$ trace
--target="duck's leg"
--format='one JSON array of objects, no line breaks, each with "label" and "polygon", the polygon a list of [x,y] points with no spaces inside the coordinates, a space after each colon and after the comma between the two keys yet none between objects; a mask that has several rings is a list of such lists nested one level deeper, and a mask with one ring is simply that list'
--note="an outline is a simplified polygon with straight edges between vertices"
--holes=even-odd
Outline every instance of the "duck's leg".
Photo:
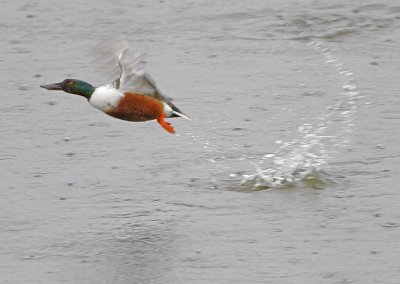
[{"label": "duck's leg", "polygon": [[170,123],[164,120],[165,118],[165,116],[163,112],[157,119],[157,121],[164,129],[170,133],[174,134],[175,132],[174,128],[172,127]]}]

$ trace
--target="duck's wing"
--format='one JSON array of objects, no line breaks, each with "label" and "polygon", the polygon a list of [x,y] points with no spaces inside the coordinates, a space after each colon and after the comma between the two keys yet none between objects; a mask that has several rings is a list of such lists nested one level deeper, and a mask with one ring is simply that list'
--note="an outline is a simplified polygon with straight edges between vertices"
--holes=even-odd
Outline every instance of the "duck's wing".
[{"label": "duck's wing", "polygon": [[134,56],[130,56],[128,48],[124,48],[121,52],[118,58],[118,65],[120,69],[120,76],[119,78],[121,91],[140,93],[152,96],[155,96],[157,89],[153,83],[146,79],[145,68],[145,54],[138,54]]},{"label": "duck's wing", "polygon": [[146,60],[145,62],[146,55],[145,53],[133,54],[130,50],[126,41],[121,38],[115,38],[97,46],[96,53],[100,61],[108,60],[104,66],[109,70],[110,65],[113,69],[113,73],[116,78],[112,85],[123,93],[127,92],[130,93],[138,93],[154,97],[167,103],[174,110],[174,116],[181,116],[190,119],[185,115],[172,103],[172,99],[163,93],[149,74],[145,72]]},{"label": "duck's wing", "polygon": [[101,65],[102,70],[112,74],[115,79],[112,85],[123,92],[135,92],[171,101],[157,86],[154,80],[145,72],[146,54],[144,53],[135,54],[131,52],[126,41],[122,37],[114,36],[100,43],[94,48],[95,62]]},{"label": "duck's wing", "polygon": [[118,57],[118,65],[120,69],[120,76],[116,81],[116,85],[119,90],[123,93],[127,92],[130,93],[138,93],[154,97],[168,104],[172,108],[173,112],[173,116],[179,116],[184,118],[190,120],[190,118],[184,114],[172,103],[172,99],[168,97],[158,88],[156,83],[149,74],[145,72],[145,59],[146,55],[142,53],[135,56],[129,56],[129,48],[124,48]]},{"label": "duck's wing", "polygon": [[118,57],[118,65],[120,69],[120,77],[116,80],[119,81],[119,89],[123,92],[130,92],[139,93],[155,97],[162,100],[167,102],[167,103],[171,101],[171,99],[164,95],[155,82],[148,73],[145,72],[146,54],[143,53],[134,55],[135,56],[130,55],[128,48],[124,48]]},{"label": "duck's wing", "polygon": [[104,39],[88,50],[88,55],[90,55],[93,60],[92,64],[106,75],[109,80],[114,79],[112,84],[115,88],[118,85],[121,72],[120,67],[117,63],[118,63],[121,53],[128,45],[124,38],[120,36],[112,36]]}]

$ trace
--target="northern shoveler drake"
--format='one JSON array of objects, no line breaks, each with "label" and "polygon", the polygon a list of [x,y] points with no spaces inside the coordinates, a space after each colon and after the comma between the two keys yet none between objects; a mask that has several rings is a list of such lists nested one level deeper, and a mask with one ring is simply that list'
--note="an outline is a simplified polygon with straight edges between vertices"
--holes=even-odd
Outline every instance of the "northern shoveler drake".
[{"label": "northern shoveler drake", "polygon": [[156,120],[164,129],[170,133],[176,133],[171,124],[165,120],[165,118],[174,117],[181,117],[189,120],[189,117],[184,114],[172,103],[170,99],[163,95],[153,79],[144,71],[144,55],[139,55],[135,57],[129,62],[126,61],[128,48],[123,48],[119,53],[117,61],[119,68],[119,76],[113,83],[104,85],[99,87],[95,87],[84,81],[73,79],[66,79],[62,82],[39,86],[48,90],[61,90],[68,93],[79,95],[85,97],[92,106],[113,117],[123,120],[136,122],[141,121]]}]

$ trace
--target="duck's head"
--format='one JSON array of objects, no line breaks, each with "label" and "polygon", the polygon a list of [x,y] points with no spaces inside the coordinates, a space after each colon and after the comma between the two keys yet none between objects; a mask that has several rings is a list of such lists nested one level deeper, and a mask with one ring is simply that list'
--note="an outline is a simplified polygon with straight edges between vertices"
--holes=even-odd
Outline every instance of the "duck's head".
[{"label": "duck's head", "polygon": [[65,80],[59,83],[55,83],[46,85],[39,86],[48,90],[60,90],[64,91],[68,93],[80,95],[85,97],[89,100],[95,89],[95,87],[88,83],[87,82],[75,79],[65,79]]}]

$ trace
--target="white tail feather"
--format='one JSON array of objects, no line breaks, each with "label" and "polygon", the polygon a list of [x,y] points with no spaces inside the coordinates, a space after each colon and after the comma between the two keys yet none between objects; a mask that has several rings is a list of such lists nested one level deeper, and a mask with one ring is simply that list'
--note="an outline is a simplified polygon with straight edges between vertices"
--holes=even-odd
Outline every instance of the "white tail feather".
[{"label": "white tail feather", "polygon": [[191,120],[191,118],[179,112],[175,111],[173,111],[174,114],[179,116],[185,119],[190,120]]}]

